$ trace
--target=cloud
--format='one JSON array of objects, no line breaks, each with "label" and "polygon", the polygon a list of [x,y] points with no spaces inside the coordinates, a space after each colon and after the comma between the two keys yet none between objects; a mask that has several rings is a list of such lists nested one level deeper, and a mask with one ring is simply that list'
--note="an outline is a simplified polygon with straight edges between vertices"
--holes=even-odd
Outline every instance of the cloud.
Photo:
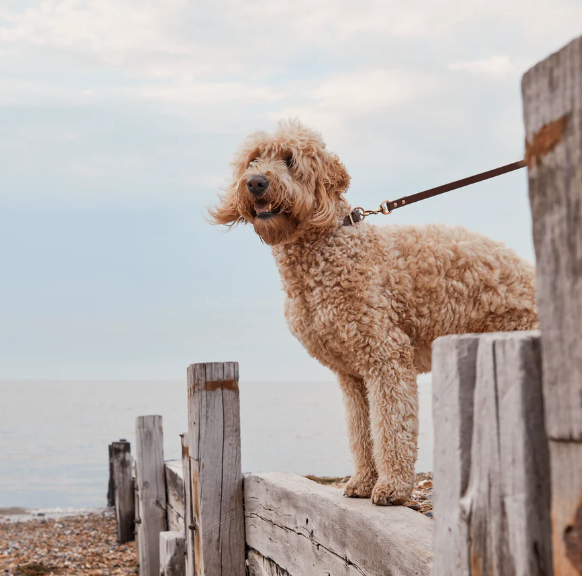
[{"label": "cloud", "polygon": [[[410,0],[404,4],[395,0],[320,0],[315,3],[311,0],[232,0],[191,2],[184,0],[40,0],[25,3],[5,0],[0,8],[0,18],[5,24],[0,30],[0,52],[11,55],[37,50],[56,50],[84,63],[123,69],[139,76],[185,80],[219,79],[231,74],[243,74],[253,77],[278,74],[292,59],[313,49],[327,61],[352,68],[354,53],[360,52],[365,59],[379,59],[391,64],[414,56],[410,41],[422,41],[430,51],[434,43],[445,46],[462,39],[464,32],[473,35],[488,31],[498,33],[499,22],[510,28],[517,47],[520,36],[562,43],[566,37],[580,31],[577,22],[582,21],[582,6],[578,0],[542,0],[533,8],[527,0],[474,2],[463,0]],[[460,44],[461,53],[468,50]],[[491,33],[486,36],[494,44]]]},{"label": "cloud", "polygon": [[235,102],[240,105],[251,105],[280,100],[284,96],[284,92],[267,86],[248,85],[243,83],[190,82],[171,85],[148,85],[129,90],[127,94],[135,97],[167,103],[191,106],[211,106],[229,102]]},{"label": "cloud", "polygon": [[455,71],[463,71],[468,72],[477,76],[481,76],[497,78],[505,78],[513,75],[524,69],[522,65],[513,64],[508,55],[497,55],[485,59],[462,61],[454,62],[448,65],[448,69]]},{"label": "cloud", "polygon": [[298,117],[308,124],[316,127],[324,133],[338,137],[345,135],[347,129],[346,120],[380,115],[387,110],[391,110],[408,106],[428,95],[442,90],[442,84],[437,77],[412,70],[398,69],[372,69],[372,70],[332,75],[311,83],[308,87],[303,83],[288,87],[289,91],[285,107],[267,112],[267,117],[272,121],[288,118]]}]

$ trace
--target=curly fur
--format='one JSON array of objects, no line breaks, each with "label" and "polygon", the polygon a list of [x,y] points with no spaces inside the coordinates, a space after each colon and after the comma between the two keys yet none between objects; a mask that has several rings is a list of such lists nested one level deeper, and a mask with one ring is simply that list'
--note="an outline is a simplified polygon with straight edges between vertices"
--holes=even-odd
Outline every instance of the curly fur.
[{"label": "curly fur", "polygon": [[[441,225],[376,227],[365,222],[344,228],[341,221],[351,209],[344,196],[351,180],[342,162],[328,150],[319,134],[294,121],[280,124],[274,136],[261,132],[248,137],[234,161],[234,179],[217,206],[209,211],[215,223],[231,225],[240,222],[251,223],[262,240],[271,245],[286,294],[285,314],[290,329],[310,354],[336,374],[344,396],[354,471],[346,490],[346,496],[371,497],[375,504],[402,504],[409,498],[414,483],[418,428],[417,374],[430,371],[432,341],[447,334],[523,330],[537,327],[533,266],[501,243],[459,227]],[[263,173],[271,183],[260,203],[275,212],[265,219],[256,216],[260,206],[245,186],[249,176]]]}]

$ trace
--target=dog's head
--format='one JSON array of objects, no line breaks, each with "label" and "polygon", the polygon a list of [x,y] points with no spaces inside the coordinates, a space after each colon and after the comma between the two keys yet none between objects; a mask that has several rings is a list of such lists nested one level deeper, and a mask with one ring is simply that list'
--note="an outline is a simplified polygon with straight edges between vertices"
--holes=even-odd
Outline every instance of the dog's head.
[{"label": "dog's head", "polygon": [[307,128],[297,121],[280,122],[276,132],[272,135],[262,132],[255,133],[246,139],[233,162],[233,179],[217,206],[208,210],[213,223],[231,226],[240,222],[251,223],[257,233],[267,244],[274,245],[302,238],[311,238],[328,233],[339,225],[342,217],[349,212],[348,204],[342,196],[349,186],[350,178],[345,168],[336,155],[329,152],[320,134]]}]

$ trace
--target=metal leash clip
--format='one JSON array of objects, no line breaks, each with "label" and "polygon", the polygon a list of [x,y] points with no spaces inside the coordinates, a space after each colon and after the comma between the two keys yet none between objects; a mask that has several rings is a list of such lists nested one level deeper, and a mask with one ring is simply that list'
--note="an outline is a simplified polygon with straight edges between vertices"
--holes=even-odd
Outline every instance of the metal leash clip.
[{"label": "metal leash clip", "polygon": [[374,210],[367,210],[362,207],[355,207],[350,214],[350,219],[353,225],[355,223],[352,217],[352,214],[357,213],[359,216],[358,221],[363,221],[367,217],[371,215],[376,215],[380,213],[387,215],[391,214],[392,211],[389,208],[389,201],[385,199],[380,205],[378,209]]}]

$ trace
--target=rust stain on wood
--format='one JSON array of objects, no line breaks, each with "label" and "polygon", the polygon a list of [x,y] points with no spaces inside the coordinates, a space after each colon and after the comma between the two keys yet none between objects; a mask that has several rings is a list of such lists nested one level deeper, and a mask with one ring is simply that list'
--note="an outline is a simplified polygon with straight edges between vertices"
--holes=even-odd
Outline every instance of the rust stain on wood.
[{"label": "rust stain on wood", "polygon": [[[213,381],[207,382],[203,384],[203,389],[206,391],[214,391],[218,389],[230,390],[234,391],[238,391],[238,380],[226,380],[224,381]],[[192,398],[194,395],[200,383],[195,383],[188,387],[188,398]]]},{"label": "rust stain on wood", "polygon": [[569,116],[568,114],[556,120],[545,125],[538,131],[534,134],[532,143],[526,140],[526,162],[529,168],[539,165],[544,157],[560,143],[568,125]]},{"label": "rust stain on wood", "polygon": [[483,558],[479,555],[475,549],[474,542],[471,543],[470,554],[471,572],[471,576],[478,576],[483,575]]},{"label": "rust stain on wood", "polygon": [[578,505],[571,525],[568,525],[564,531],[563,538],[567,558],[580,575],[582,576],[582,499]]},{"label": "rust stain on wood", "polygon": [[217,381],[207,382],[204,387],[205,391],[212,391],[216,390],[220,388],[228,390],[238,391],[238,380],[226,380],[224,381]]},{"label": "rust stain on wood", "polygon": [[189,450],[187,444],[183,443],[182,446],[182,458],[188,457],[189,459]]}]

